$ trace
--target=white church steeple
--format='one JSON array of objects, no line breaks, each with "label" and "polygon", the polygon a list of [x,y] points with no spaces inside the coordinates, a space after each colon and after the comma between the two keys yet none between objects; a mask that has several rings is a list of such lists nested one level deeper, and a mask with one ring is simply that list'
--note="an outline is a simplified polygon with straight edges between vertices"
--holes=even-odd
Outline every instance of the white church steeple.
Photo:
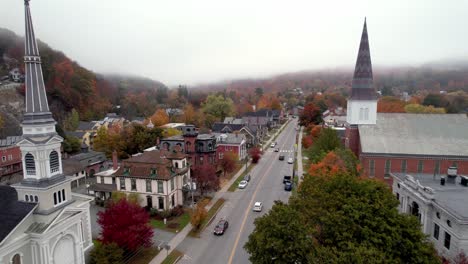
[{"label": "white church steeple", "polygon": [[373,81],[372,66],[369,45],[367,30],[366,20],[365,20],[358,53],[352,84],[351,95],[347,103],[347,121],[349,125],[370,124],[376,124],[377,112],[377,95],[373,87]]}]

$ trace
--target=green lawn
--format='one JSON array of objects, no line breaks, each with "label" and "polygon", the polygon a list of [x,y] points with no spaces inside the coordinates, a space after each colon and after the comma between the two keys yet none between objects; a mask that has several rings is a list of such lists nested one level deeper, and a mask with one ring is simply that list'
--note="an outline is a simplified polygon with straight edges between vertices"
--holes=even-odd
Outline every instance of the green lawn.
[{"label": "green lawn", "polygon": [[209,223],[207,222],[215,215],[213,214],[217,213],[224,203],[225,201],[222,197],[215,202],[215,203],[208,211],[206,219],[203,221],[199,230],[192,229],[188,235],[192,237],[199,237],[200,232],[202,232],[206,227]]},{"label": "green lawn", "polygon": [[172,232],[176,232],[182,230],[190,221],[190,216],[188,212],[186,212],[180,216],[167,221],[167,222],[165,226],[163,220],[161,220],[151,219],[151,227],[156,228]]},{"label": "green lawn", "polygon": [[[162,264],[173,264],[177,260],[184,255],[183,253],[175,249],[163,260]],[[164,252],[161,253],[164,254]]]},{"label": "green lawn", "polygon": [[132,257],[132,258],[125,261],[125,263],[136,264],[146,264],[150,262],[159,252],[160,251],[156,248],[158,247],[149,247],[151,248],[147,248],[143,249],[137,253],[138,254]]},{"label": "green lawn", "polygon": [[248,166],[247,171],[244,171],[231,185],[228,189],[229,192],[234,192],[237,188],[238,185],[240,181],[242,181],[244,176],[249,173],[250,173],[251,169],[256,165],[252,163]]}]

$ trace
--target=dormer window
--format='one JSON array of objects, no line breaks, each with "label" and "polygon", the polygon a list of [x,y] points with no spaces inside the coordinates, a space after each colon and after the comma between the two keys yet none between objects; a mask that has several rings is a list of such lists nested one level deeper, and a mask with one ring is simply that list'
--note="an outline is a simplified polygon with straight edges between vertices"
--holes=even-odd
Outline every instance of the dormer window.
[{"label": "dormer window", "polygon": [[124,175],[130,175],[130,168],[129,167],[125,167],[124,170]]},{"label": "dormer window", "polygon": [[157,172],[155,168],[151,168],[150,172],[151,176],[156,176]]}]

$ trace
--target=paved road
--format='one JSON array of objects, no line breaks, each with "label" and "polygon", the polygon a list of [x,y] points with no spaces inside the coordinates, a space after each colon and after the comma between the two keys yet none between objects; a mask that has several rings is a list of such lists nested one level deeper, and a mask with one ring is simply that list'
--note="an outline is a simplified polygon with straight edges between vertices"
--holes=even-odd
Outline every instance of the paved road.
[{"label": "paved road", "polygon": [[[178,263],[249,263],[247,252],[242,248],[247,241],[249,235],[254,229],[254,219],[259,216],[265,214],[272,206],[275,200],[287,201],[292,192],[285,192],[282,181],[284,174],[292,175],[293,165],[287,163],[287,159],[294,156],[294,147],[297,121],[293,120],[286,127],[277,139],[278,145],[281,151],[280,153],[285,155],[285,161],[278,161],[279,153],[273,152],[273,148],[268,148],[261,159],[259,163],[251,172],[252,179],[246,189],[241,190],[223,195],[226,201],[216,218],[210,226],[206,228],[199,239],[187,238],[176,248],[186,254]],[[223,236],[214,236],[212,232],[217,222],[221,217],[226,218],[229,222],[230,226]],[[264,203],[263,211],[259,213],[252,211],[254,201],[260,201]]]}]

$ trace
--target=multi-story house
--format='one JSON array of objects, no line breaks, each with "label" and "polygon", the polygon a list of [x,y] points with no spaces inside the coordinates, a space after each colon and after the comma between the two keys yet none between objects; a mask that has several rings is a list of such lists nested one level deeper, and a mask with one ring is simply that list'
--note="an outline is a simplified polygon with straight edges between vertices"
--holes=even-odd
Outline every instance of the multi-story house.
[{"label": "multi-story house", "polygon": [[216,151],[217,145],[215,136],[211,134],[199,134],[197,129],[192,125],[186,125],[177,127],[182,131],[182,135],[179,135],[161,139],[159,146],[161,150],[167,150],[172,151],[177,146],[183,150],[187,156],[188,162],[193,168],[203,166],[213,166],[215,169],[217,165]]},{"label": "multi-story house", "polygon": [[402,213],[412,214],[418,218],[421,224],[422,231],[428,235],[428,239],[433,243],[439,254],[448,260],[453,261],[461,252],[468,256],[468,208],[466,205],[468,202],[468,176],[458,175],[456,168],[449,168],[447,175],[439,176],[435,176],[431,174],[414,173],[410,174],[402,173],[391,173],[393,179],[393,192],[400,203],[397,209]]},{"label": "multi-story house", "polygon": [[0,182],[9,181],[9,176],[18,173],[22,173],[22,160],[20,148],[15,144],[21,140],[21,136],[14,136],[12,137],[8,137],[5,139],[0,140]]},{"label": "multi-story house", "polygon": [[260,130],[257,130],[256,127],[250,127],[243,123],[242,119],[236,119],[226,118],[224,122],[218,122],[214,123],[212,127],[212,131],[216,133],[240,133],[244,135],[246,139],[248,148],[256,146],[258,144],[260,144],[261,140]]},{"label": "multi-story house", "polygon": [[238,156],[238,160],[244,160],[247,156],[247,143],[245,135],[241,133],[237,132],[235,133],[212,133],[216,136],[217,144],[217,156],[219,160],[223,159],[226,152],[230,152],[234,153]]},{"label": "multi-story house", "polygon": [[185,155],[180,147],[176,147],[172,150],[158,150],[146,151],[121,162],[120,167],[114,165],[113,169],[101,172],[96,174],[96,184],[90,188],[98,199],[108,199],[113,191],[117,190],[128,194],[133,193],[139,194],[139,205],[149,208],[154,208],[160,210],[169,210],[179,205],[183,205],[184,199],[184,186],[188,185],[190,181],[190,168]]}]

